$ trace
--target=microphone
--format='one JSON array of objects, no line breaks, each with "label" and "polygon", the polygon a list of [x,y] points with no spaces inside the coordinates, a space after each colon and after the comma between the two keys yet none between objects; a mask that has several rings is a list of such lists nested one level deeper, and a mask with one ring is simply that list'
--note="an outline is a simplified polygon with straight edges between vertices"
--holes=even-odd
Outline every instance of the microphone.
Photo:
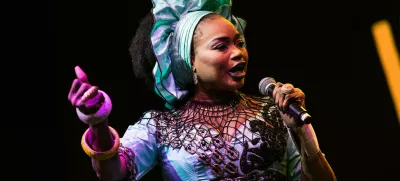
[{"label": "microphone", "polygon": [[[290,103],[289,102],[288,110],[289,114],[296,117],[298,121],[301,121],[297,124],[301,125],[303,124],[307,124],[311,123],[311,116],[308,114],[306,109],[296,103],[292,103],[294,102]],[[275,87],[276,83],[276,81],[271,77],[265,77],[267,78],[263,78],[259,83],[259,90],[262,95],[273,97],[273,91]]]}]

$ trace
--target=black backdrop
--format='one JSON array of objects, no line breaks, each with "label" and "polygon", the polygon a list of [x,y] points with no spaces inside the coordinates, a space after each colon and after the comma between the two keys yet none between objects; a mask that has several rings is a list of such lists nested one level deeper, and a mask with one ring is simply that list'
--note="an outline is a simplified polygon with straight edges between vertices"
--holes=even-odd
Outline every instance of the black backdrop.
[{"label": "black backdrop", "polygon": [[[313,125],[315,129],[322,149],[335,172],[339,180],[392,180],[398,177],[400,159],[398,155],[399,151],[397,147],[400,140],[400,126],[397,120],[386,82],[373,42],[370,29],[372,23],[382,19],[389,19],[396,34],[397,45],[399,41],[399,15],[395,10],[399,3],[386,1],[364,2],[356,5],[344,4],[318,4],[302,2],[283,2],[253,3],[235,0],[233,8],[233,13],[247,20],[246,38],[250,57],[249,72],[243,92],[258,93],[257,84],[263,77],[270,76],[282,82],[289,82],[302,89],[307,97],[307,108],[316,121]],[[156,103],[160,105],[160,100],[144,88],[144,83],[133,76],[128,49],[131,40],[139,21],[151,8],[151,2],[147,1],[137,4],[138,1],[60,1],[48,3],[48,34],[51,38],[49,50],[46,55],[55,65],[56,77],[56,127],[44,126],[49,134],[39,134],[42,139],[52,132],[57,133],[44,145],[54,145],[51,151],[43,151],[47,154],[37,160],[48,166],[40,166],[38,174],[42,176],[51,176],[52,180],[97,180],[90,164],[90,159],[85,155],[80,146],[80,139],[87,126],[80,122],[66,98],[74,76],[74,66],[79,65],[87,74],[92,84],[96,84],[110,95],[113,101],[113,111],[110,117],[110,124],[122,135],[128,125],[134,123],[142,113]],[[156,168],[145,179],[160,178],[160,174]]]}]

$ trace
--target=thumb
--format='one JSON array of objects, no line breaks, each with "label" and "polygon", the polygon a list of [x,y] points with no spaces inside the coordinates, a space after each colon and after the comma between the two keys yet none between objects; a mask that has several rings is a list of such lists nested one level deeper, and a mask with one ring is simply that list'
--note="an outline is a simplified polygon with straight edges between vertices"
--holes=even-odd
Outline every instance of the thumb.
[{"label": "thumb", "polygon": [[89,83],[87,76],[83,70],[78,66],[76,66],[75,69],[75,73],[78,79],[83,83]]}]

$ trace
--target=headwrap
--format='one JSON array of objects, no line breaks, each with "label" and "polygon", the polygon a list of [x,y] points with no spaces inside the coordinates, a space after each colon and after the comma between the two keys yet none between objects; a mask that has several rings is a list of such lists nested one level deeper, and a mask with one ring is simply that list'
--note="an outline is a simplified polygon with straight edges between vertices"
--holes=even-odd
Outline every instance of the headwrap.
[{"label": "headwrap", "polygon": [[231,0],[153,0],[153,7],[152,12],[154,16],[155,23],[151,32],[151,38],[152,44],[157,60],[152,72],[155,80],[154,89],[157,95],[164,99],[166,108],[172,109],[178,102],[185,99],[191,86],[193,86],[193,72],[191,66],[191,47],[193,34],[198,23],[205,15],[212,13],[217,13],[233,23],[238,30],[244,40],[244,29],[246,24],[244,20],[231,15]]}]

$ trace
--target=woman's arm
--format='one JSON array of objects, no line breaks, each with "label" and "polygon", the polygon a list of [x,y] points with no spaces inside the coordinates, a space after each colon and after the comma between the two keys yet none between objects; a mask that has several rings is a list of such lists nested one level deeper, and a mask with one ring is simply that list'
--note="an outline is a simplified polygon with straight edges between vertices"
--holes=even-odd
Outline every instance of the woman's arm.
[{"label": "woman's arm", "polygon": [[[114,144],[119,144],[120,140],[117,132],[108,126],[108,116],[111,111],[112,105],[111,100],[105,92],[99,91],[96,96],[86,102],[85,106],[76,107],[78,116],[83,122],[87,123],[89,127],[83,136],[82,141],[82,146],[86,153],[91,156],[93,168],[100,179],[109,181],[120,180],[127,175],[127,170],[125,162],[125,158],[120,155],[119,150],[119,145]],[[105,155],[111,155],[112,157],[107,156],[107,158],[98,159],[91,155],[95,153],[104,153],[111,150],[115,150]]]},{"label": "woman's arm", "polygon": [[[78,65],[75,69],[76,78],[72,84],[68,95],[68,99],[76,110],[78,116],[81,121],[90,126],[82,138],[82,146],[86,153],[88,153],[92,158],[92,164],[98,175],[103,180],[118,180],[126,175],[125,159],[121,159],[117,151],[119,145],[113,145],[119,142],[118,134],[113,135],[108,126],[108,116],[110,113],[112,108],[112,104],[110,99],[106,93],[99,90],[98,87],[90,84],[86,74]],[[115,151],[107,154],[112,157],[101,161],[93,158],[94,154],[113,150]]]},{"label": "woman's arm", "polygon": [[91,157],[93,167],[96,172],[98,177],[102,180],[113,181],[125,179],[132,180],[140,179],[158,163],[157,157],[158,153],[158,145],[156,142],[155,134],[156,130],[154,121],[151,116],[151,112],[144,114],[135,125],[130,125],[121,138],[119,136],[116,130],[109,126],[108,125],[108,118],[105,116],[100,116],[101,118],[106,117],[103,121],[99,122],[95,121],[95,115],[103,115],[102,110],[107,110],[106,113],[111,111],[111,101],[106,93],[101,91],[101,94],[105,97],[104,102],[100,101],[101,107],[94,113],[89,113],[85,110],[77,109],[78,117],[84,122],[98,122],[95,124],[89,124],[89,128],[84,134],[82,140],[82,146],[85,152]]},{"label": "woman's arm", "polygon": [[304,174],[302,174],[302,180],[319,181],[319,180],[324,181],[336,181],[336,177],[330,165],[321,151],[319,147],[318,141],[314,130],[311,124],[305,124],[298,128],[292,128],[293,132],[297,135],[300,141],[302,166],[302,170]]},{"label": "woman's arm", "polygon": [[[98,177],[102,180],[113,181],[120,180],[127,176],[128,170],[125,162],[125,158],[118,153],[113,157],[106,160],[98,160],[91,158],[93,167],[96,172]],[[109,129],[108,124],[108,119],[98,124],[93,125],[89,125],[89,131],[87,135],[87,140],[94,151],[104,152],[109,150],[113,147],[114,141],[113,136]]]},{"label": "woman's arm", "polygon": [[[155,137],[155,125],[150,112],[148,112],[142,116],[136,124],[128,126],[128,127],[123,136],[120,139],[116,130],[108,126],[108,118],[97,124],[89,124],[89,128],[85,133],[83,137],[86,142],[82,142],[84,150],[92,157],[92,165],[98,176],[101,180],[113,181],[128,178],[128,180],[136,180],[141,178],[157,164],[158,148]],[[91,152],[101,152],[99,153],[110,152],[96,157],[91,154]],[[108,157],[104,155],[112,155],[112,157]],[[87,151],[88,148],[94,151]],[[108,96],[104,93],[103,93],[106,97]],[[107,103],[106,100],[103,105]]]},{"label": "woman's arm", "polygon": [[68,99],[76,109],[77,114],[80,120],[90,126],[82,137],[81,143],[82,147],[86,154],[91,157],[93,167],[96,172],[98,177],[102,180],[120,180],[126,178],[133,180],[139,179],[157,164],[158,145],[154,136],[155,130],[154,126],[149,129],[146,123],[153,121],[150,113],[142,117],[140,121],[133,125],[130,125],[121,139],[117,132],[108,125],[108,117],[112,109],[112,105],[110,97],[104,92],[99,90],[97,86],[92,86],[89,82],[85,73],[81,70],[79,66],[75,66],[75,70],[77,77],[73,82],[68,95]]},{"label": "woman's arm", "polygon": [[315,133],[313,128],[311,124],[298,125],[297,118],[293,117],[288,111],[289,103],[295,102],[305,108],[305,95],[302,90],[298,88],[294,88],[292,84],[284,84],[277,82],[275,87],[273,91],[273,98],[284,122],[288,126],[295,137],[295,140],[299,140],[300,144],[299,147],[300,147],[302,166],[302,180],[308,181],[309,180],[313,181],[317,181],[321,180],[326,181],[336,180],[336,177],[332,169],[322,153],[319,147],[318,141]]}]

